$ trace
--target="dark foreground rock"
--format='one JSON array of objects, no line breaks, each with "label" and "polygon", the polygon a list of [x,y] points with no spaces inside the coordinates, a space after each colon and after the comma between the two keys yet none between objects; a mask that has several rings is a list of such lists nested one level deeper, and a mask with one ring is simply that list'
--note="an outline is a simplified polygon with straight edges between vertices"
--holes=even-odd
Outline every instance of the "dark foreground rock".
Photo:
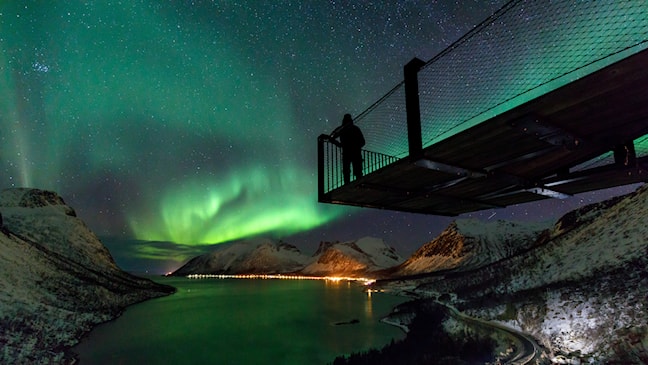
[{"label": "dark foreground rock", "polygon": [[417,314],[408,323],[409,331],[406,338],[400,341],[393,341],[381,349],[372,349],[368,351],[339,357],[334,360],[333,365],[374,365],[387,364],[392,365],[427,364],[462,365],[491,363],[495,361],[494,353],[498,344],[491,333],[485,333],[466,327],[462,328],[459,335],[448,330],[446,323],[451,320],[450,316],[444,308],[432,302],[413,301],[399,306],[400,311]]},{"label": "dark foreground rock", "polygon": [[3,219],[0,235],[0,334],[0,363],[5,364],[69,364],[77,362],[70,350],[84,334],[97,324],[115,318],[129,305],[148,299],[171,294],[175,289],[127,273],[118,268],[108,251],[68,205],[56,193],[32,189],[9,189],[0,192],[0,213]]},{"label": "dark foreground rock", "polygon": [[[464,261],[449,269],[436,271],[377,283],[376,287],[448,304],[471,317],[502,324],[531,336],[541,347],[539,357],[548,363],[648,364],[648,293],[648,226],[645,221],[648,214],[648,185],[644,185],[632,194],[585,206],[568,213],[533,241],[520,244],[522,248],[485,265],[462,267]],[[453,242],[448,242],[447,247],[455,247]]]}]

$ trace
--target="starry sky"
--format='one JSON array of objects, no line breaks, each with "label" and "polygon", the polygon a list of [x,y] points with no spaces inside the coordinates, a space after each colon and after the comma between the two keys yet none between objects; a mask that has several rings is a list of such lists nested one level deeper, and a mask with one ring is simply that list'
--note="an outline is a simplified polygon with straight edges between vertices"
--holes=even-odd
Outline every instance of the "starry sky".
[{"label": "starry sky", "polygon": [[[437,234],[453,219],[319,204],[316,197],[316,136],[334,130],[345,113],[358,114],[402,80],[402,66],[414,57],[430,59],[506,2],[490,0],[441,1],[174,1],[140,0],[118,1],[6,1],[0,2],[0,188],[32,187],[57,191],[101,238],[121,263],[136,266],[135,259],[178,263],[223,242],[261,236],[288,241],[309,253],[321,240],[347,240],[377,235],[406,255]],[[550,219],[582,203],[605,198],[610,192],[597,192],[569,200],[538,203],[469,215],[483,219]]]}]

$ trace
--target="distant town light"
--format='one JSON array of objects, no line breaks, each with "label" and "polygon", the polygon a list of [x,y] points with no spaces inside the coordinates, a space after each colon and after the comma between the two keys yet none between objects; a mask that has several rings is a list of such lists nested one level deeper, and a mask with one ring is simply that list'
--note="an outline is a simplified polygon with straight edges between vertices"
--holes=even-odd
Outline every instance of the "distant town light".
[{"label": "distant town light", "polygon": [[370,285],[374,283],[376,279],[366,278],[335,276],[317,276],[295,275],[271,274],[239,274],[235,275],[227,274],[191,274],[186,276],[189,279],[262,279],[296,280],[322,280],[335,282],[346,281],[361,282],[365,285]]}]

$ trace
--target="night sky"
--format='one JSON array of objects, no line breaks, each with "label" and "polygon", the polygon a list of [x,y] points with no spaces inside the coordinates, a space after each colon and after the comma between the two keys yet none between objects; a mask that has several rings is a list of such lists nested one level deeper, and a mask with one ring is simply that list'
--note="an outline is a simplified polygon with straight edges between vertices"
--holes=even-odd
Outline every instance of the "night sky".
[{"label": "night sky", "polygon": [[[396,2],[278,1],[127,1],[3,1],[0,5],[0,187],[32,187],[57,191],[87,224],[103,239],[120,262],[135,265],[130,259],[184,260],[218,243],[258,236],[281,239],[301,247],[307,254],[322,240],[348,240],[370,235],[382,238],[406,255],[438,234],[453,219],[319,204],[316,197],[316,137],[338,126],[344,113],[358,114],[402,80],[402,66],[414,57],[428,60],[500,7],[506,1],[400,1]],[[593,193],[568,200],[537,203],[470,215],[484,219],[550,219],[578,205],[621,191]]]}]

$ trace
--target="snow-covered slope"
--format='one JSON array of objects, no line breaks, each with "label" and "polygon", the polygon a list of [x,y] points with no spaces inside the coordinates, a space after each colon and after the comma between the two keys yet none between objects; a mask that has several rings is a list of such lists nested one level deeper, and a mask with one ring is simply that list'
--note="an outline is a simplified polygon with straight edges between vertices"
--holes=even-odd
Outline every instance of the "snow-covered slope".
[{"label": "snow-covered slope", "polygon": [[84,222],[77,218],[74,210],[65,204],[62,198],[53,192],[33,189],[16,188],[2,191],[0,198],[0,203],[5,225],[10,228],[13,234],[33,242],[37,242],[43,247],[51,251],[64,256],[86,266],[110,270],[118,270],[109,252],[98,239],[87,227]]},{"label": "snow-covered slope", "polygon": [[275,244],[268,240],[260,241],[245,241],[224,245],[213,252],[196,257],[174,272],[173,275],[182,276],[192,274],[259,274],[296,273],[321,276],[336,275],[360,276],[399,264],[402,260],[391,247],[387,246],[381,239],[367,237],[355,241],[339,243],[322,242],[313,256],[307,256],[303,254],[294,246],[284,243]]},{"label": "snow-covered slope", "polygon": [[376,238],[366,237],[355,241],[339,243],[322,242],[315,254],[313,262],[302,269],[301,272],[308,275],[336,275],[359,276],[364,275],[398,265],[403,259],[396,253],[394,249],[386,245],[383,240]]},{"label": "snow-covered slope", "polygon": [[529,224],[501,221],[485,222],[473,219],[461,219],[453,222],[435,239],[425,244],[403,263],[396,268],[393,275],[402,276],[433,272],[441,270],[454,269],[460,271],[474,269],[514,255],[530,248],[534,243],[540,234],[550,227],[550,223]]},{"label": "snow-covered slope", "polygon": [[115,317],[127,305],[147,299],[172,293],[173,289],[123,272],[116,266],[109,253],[96,237],[63,201],[56,193],[32,189],[11,189],[0,192],[0,212],[2,224],[0,231],[0,349],[0,364],[50,363],[63,364],[74,361],[68,351],[92,326]]},{"label": "snow-covered slope", "polygon": [[421,296],[444,300],[473,316],[502,322],[531,334],[545,347],[547,356],[554,359],[567,358],[577,362],[639,364],[648,362],[648,236],[648,185],[644,185],[633,194],[584,207],[567,214],[532,244],[530,249],[473,270],[444,272],[428,277],[418,277],[413,282],[401,282],[394,285],[416,290]]},{"label": "snow-covered slope", "polygon": [[300,269],[309,261],[309,257],[303,254],[294,246],[284,243],[275,244],[267,240],[259,242],[249,241],[243,241],[231,244],[225,244],[216,251],[199,256],[192,259],[172,274],[180,276],[191,274],[267,274],[291,273]]}]

